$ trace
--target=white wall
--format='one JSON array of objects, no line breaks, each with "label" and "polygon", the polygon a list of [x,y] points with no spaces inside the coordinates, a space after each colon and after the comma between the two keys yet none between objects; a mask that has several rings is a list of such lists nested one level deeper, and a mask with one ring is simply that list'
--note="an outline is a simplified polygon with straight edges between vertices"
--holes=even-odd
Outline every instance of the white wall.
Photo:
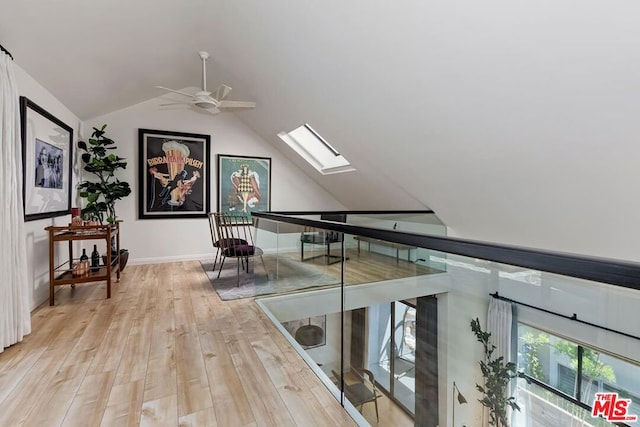
[{"label": "white wall", "polygon": [[205,134],[211,135],[211,150],[210,211],[216,211],[217,201],[216,154],[225,154],[268,157],[272,157],[272,210],[297,210],[344,209],[340,203],[246,126],[231,113],[223,113],[216,115],[180,106],[168,109],[158,105],[168,100],[155,98],[148,101],[85,122],[86,135],[90,135],[91,128],[107,124],[107,136],[114,140],[118,148],[117,153],[128,160],[127,168],[118,178],[129,182],[132,187],[132,194],[127,198],[118,202],[116,206],[118,216],[125,221],[121,225],[121,246],[130,250],[130,263],[162,262],[185,259],[199,259],[213,256],[207,218],[185,219],[138,219],[139,173],[138,128]]},{"label": "white wall", "polygon": [[[480,274],[476,271],[463,266],[457,267],[447,264],[448,278],[451,287],[447,293],[438,295],[438,338],[440,419],[440,426],[451,426],[452,407],[455,403],[456,425],[481,426],[482,409],[477,399],[482,396],[476,391],[476,384],[482,384],[482,376],[477,362],[483,358],[482,347],[476,340],[470,327],[471,319],[479,318],[482,328],[486,330],[488,295],[494,287],[491,274]],[[452,389],[454,380],[460,392],[466,397],[468,404],[459,405],[457,401],[452,401]]]},{"label": "white wall", "polygon": [[[181,80],[180,69],[191,70],[190,82],[199,79],[199,66],[194,45],[212,50],[210,69],[217,80],[233,82],[232,99],[256,99],[258,108],[239,117],[275,146],[283,145],[276,134],[308,122],[352,162],[358,171],[342,175],[319,176],[309,165],[308,173],[349,208],[432,207],[450,228],[453,236],[639,261],[638,216],[640,201],[637,194],[640,123],[640,87],[637,83],[639,31],[635,18],[640,12],[640,3],[634,0],[542,1],[491,1],[379,2],[374,7],[362,0],[332,4],[283,1],[202,2],[178,15],[168,37],[166,26],[148,26],[138,22],[147,10],[144,6],[128,11],[124,20],[119,9],[77,7],[78,0],[67,0],[27,22],[32,2],[3,0],[1,33],[16,57],[29,55],[30,66],[64,86],[71,102],[90,98],[101,104],[93,111],[103,111],[138,90],[150,90],[154,83],[170,85]],[[101,31],[78,31],[78,25],[89,27],[97,14],[115,29],[107,38]],[[37,33],[48,30],[47,19],[59,24],[55,38]],[[112,90],[101,98],[83,93],[91,88]],[[318,28],[330,22],[332,30],[318,37]],[[212,26],[209,17],[225,16]],[[68,63],[72,77],[60,70]],[[150,11],[158,4],[143,0]],[[42,52],[54,52],[55,62]],[[352,25],[357,14],[360,25]]]},{"label": "white wall", "polygon": [[[25,285],[28,289],[30,309],[33,309],[48,298],[49,290],[49,265],[48,236],[44,228],[51,225],[67,225],[70,221],[70,214],[53,218],[25,222],[25,236],[27,244],[27,266],[29,274],[28,281]],[[21,96],[25,96],[73,129],[73,139],[74,147],[82,128],[80,120],[55,97],[16,64],[14,63],[19,92]],[[74,205],[76,194],[75,187],[77,183],[77,175],[74,167],[72,182],[72,206]],[[74,158],[76,154],[74,150]]]},{"label": "white wall", "polygon": [[[73,128],[74,159],[75,163],[72,184],[72,206],[82,206],[83,200],[78,197],[75,188],[81,177],[81,160],[77,157],[76,142],[89,137],[93,126],[100,126],[107,122],[107,135],[116,141],[119,148],[118,154],[130,160],[126,170],[119,178],[126,180],[132,185],[132,194],[117,205],[118,215],[125,221],[122,225],[121,245],[131,250],[130,263],[143,263],[212,257],[212,251],[207,219],[163,220],[137,220],[138,174],[138,147],[137,134],[138,128],[145,128],[207,134],[212,135],[212,175],[215,175],[215,154],[255,155],[272,158],[272,210],[300,210],[345,209],[342,205],[245,126],[232,114],[209,115],[186,109],[176,109],[160,111],[158,98],[83,123],[47,90],[16,64],[16,74],[20,95],[25,96]],[[67,225],[70,221],[70,214],[61,217],[25,222],[25,235],[27,246],[29,279],[27,284],[31,310],[48,299],[49,288],[48,265],[48,238],[44,228],[50,225]],[[212,211],[216,206],[216,180],[212,177],[210,198]],[[58,257],[58,262],[65,260]]]}]

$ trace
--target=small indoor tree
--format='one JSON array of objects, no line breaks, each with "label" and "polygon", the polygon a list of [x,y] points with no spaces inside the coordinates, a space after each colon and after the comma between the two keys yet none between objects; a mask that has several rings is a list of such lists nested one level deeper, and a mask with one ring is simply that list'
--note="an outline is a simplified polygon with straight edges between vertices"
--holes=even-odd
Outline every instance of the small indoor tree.
[{"label": "small indoor tree", "polygon": [[78,185],[79,195],[87,200],[86,206],[82,210],[83,217],[96,220],[103,224],[105,220],[110,224],[118,221],[115,208],[115,202],[127,196],[132,192],[129,183],[121,181],[115,176],[116,171],[126,169],[127,161],[112,152],[117,148],[114,141],[105,136],[106,123],[99,129],[94,127],[92,135],[88,142],[78,141],[78,147],[85,152],[81,155],[84,166],[84,170],[94,175],[97,179],[83,182]]},{"label": "small indoor tree", "polygon": [[503,356],[495,357],[493,354],[496,348],[489,340],[491,333],[482,330],[478,318],[471,321],[471,328],[477,339],[483,346],[485,359],[479,362],[480,368],[485,381],[483,385],[476,384],[476,389],[484,395],[479,401],[483,406],[488,408],[489,414],[489,424],[498,427],[508,427],[507,407],[519,411],[520,409],[513,396],[506,397],[511,379],[518,378],[524,378],[524,373],[516,371],[516,363],[510,362],[505,362]]}]

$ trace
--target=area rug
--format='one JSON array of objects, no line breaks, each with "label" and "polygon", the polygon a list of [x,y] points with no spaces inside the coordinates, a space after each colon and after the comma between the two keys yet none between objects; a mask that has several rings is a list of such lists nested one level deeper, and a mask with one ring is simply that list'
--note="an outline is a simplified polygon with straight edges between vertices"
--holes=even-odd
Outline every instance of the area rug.
[{"label": "area rug", "polygon": [[265,273],[264,268],[259,258],[250,258],[249,273],[240,269],[240,285],[237,287],[237,260],[230,258],[226,260],[219,278],[217,277],[219,264],[216,265],[216,271],[212,272],[213,262],[201,262],[201,266],[206,273],[212,285],[222,300],[229,300],[252,297],[263,295],[294,292],[303,289],[338,284],[340,280],[324,273],[319,267],[285,257],[276,257],[272,255],[265,255],[264,260],[268,273]]}]

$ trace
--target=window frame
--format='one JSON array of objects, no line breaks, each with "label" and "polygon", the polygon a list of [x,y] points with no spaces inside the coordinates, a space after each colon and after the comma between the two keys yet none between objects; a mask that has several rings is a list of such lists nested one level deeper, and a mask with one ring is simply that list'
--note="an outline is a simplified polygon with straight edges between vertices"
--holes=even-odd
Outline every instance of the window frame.
[{"label": "window frame", "polygon": [[307,123],[305,123],[290,131],[277,133],[278,137],[319,172],[324,175],[355,171],[356,170],[346,158],[342,155],[323,137]]},{"label": "window frame", "polygon": [[[630,364],[636,367],[640,370],[640,365],[621,357],[593,346],[585,345],[582,343],[548,331],[519,320],[516,323],[516,338],[519,343],[520,339],[520,327],[525,326],[559,339],[569,342],[577,347],[577,360],[575,390],[573,396],[555,387],[524,372],[523,368],[520,364],[519,358],[516,359],[517,369],[524,373],[524,378],[528,383],[532,383],[551,393],[564,399],[573,404],[591,412],[593,407],[583,400],[582,391],[582,386],[584,377],[584,370],[583,361],[585,348],[606,355],[622,362]],[[612,425],[627,427],[631,427],[630,425],[622,422],[611,422]],[[599,379],[600,385],[612,387],[612,385]],[[617,389],[633,395],[632,391],[615,387]]]}]

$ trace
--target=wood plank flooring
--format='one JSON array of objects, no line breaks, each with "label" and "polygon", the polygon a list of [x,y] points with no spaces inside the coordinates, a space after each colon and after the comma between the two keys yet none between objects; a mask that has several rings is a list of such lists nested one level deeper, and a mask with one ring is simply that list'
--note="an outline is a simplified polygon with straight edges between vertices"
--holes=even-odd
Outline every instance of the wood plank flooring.
[{"label": "wood plank flooring", "polygon": [[[347,248],[346,253],[348,260],[345,264],[345,284],[352,285],[382,281],[443,272],[433,268],[407,261],[406,259],[400,259],[397,263],[395,258],[377,253],[364,250],[358,251],[354,248]],[[338,283],[341,276],[341,262],[326,265],[326,260],[321,256],[326,252],[321,246],[312,247],[305,250],[305,264],[311,264],[324,273],[334,277]],[[298,252],[297,253],[279,254],[279,256],[288,256],[297,261],[301,258]],[[332,249],[332,254],[339,255],[340,250]]]},{"label": "wood plank flooring", "polygon": [[[197,261],[153,265],[127,266],[120,282],[112,285],[112,299],[106,299],[106,283],[59,287],[56,294],[56,306],[41,305],[32,314],[32,333],[21,342],[0,352],[0,426],[317,426],[356,425],[251,298],[221,302]],[[410,419],[383,398],[380,425],[412,425]]]}]

